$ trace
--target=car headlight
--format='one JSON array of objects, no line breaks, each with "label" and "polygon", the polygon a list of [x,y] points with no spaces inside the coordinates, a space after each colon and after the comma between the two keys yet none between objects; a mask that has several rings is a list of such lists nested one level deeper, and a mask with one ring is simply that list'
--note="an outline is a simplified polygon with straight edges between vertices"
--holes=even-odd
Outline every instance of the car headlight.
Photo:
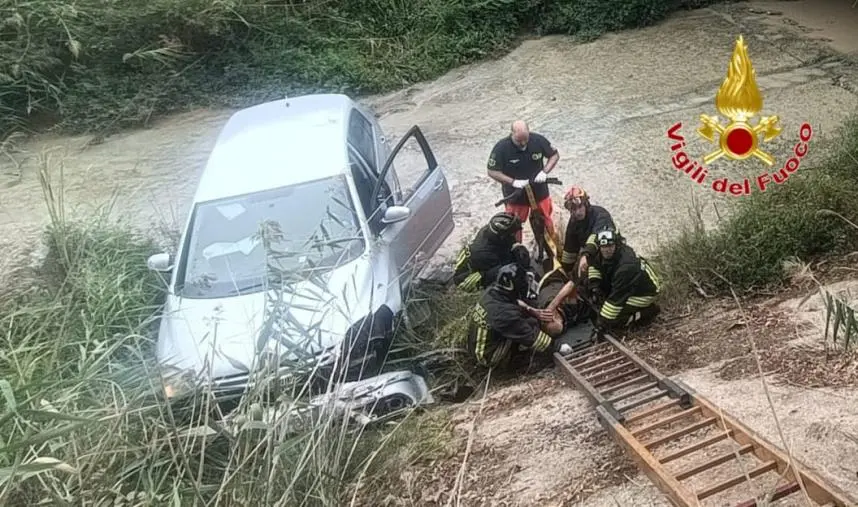
[{"label": "car headlight", "polygon": [[171,366],[162,366],[160,371],[162,384],[164,389],[165,396],[169,399],[174,399],[185,395],[193,391],[196,386],[196,381],[194,371],[184,370]]}]

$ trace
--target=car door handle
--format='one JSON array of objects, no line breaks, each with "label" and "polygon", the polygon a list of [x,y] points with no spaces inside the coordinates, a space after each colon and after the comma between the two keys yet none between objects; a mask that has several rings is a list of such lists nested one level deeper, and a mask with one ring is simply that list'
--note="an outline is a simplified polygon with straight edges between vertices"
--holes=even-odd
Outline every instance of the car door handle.
[{"label": "car door handle", "polygon": [[441,190],[444,184],[444,179],[440,177],[433,187],[434,190],[437,191]]}]

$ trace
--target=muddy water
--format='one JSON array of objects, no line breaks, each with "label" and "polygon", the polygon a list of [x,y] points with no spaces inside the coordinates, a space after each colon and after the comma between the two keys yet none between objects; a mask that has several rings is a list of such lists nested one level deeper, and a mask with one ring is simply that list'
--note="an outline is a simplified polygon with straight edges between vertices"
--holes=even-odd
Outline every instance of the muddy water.
[{"label": "muddy water", "polygon": [[[502,59],[457,69],[438,79],[394,93],[367,99],[392,137],[400,136],[413,124],[420,124],[450,179],[457,231],[440,252],[450,255],[463,239],[496,211],[491,205],[501,192],[485,173],[485,163],[492,144],[507,134],[510,123],[519,117],[528,121],[533,130],[545,134],[560,150],[561,160],[555,175],[567,184],[584,185],[597,203],[608,207],[636,250],[650,254],[659,241],[675,234],[675,225],[686,218],[692,194],[708,205],[704,215],[709,225],[715,222],[714,202],[722,213],[737,197],[719,195],[672,168],[666,130],[681,120],[689,154],[698,160],[713,148],[694,133],[700,113],[715,114],[714,95],[724,77],[736,35],[744,34],[764,99],[764,114],[778,114],[784,130],[781,136],[765,147],[780,163],[797,140],[800,123],[811,122],[817,137],[829,136],[858,104],[858,73],[834,51],[858,50],[847,2],[789,2],[749,2],[676,14],[656,27],[608,35],[590,44],[577,45],[560,36],[529,41]],[[182,223],[204,161],[230,111],[200,111],[160,120],[151,128],[112,137],[102,144],[86,145],[90,138],[40,138],[21,145],[14,164],[0,154],[0,247],[4,253],[27,249],[48,218],[38,181],[39,155],[51,149],[54,180],[63,166],[67,204],[85,212],[116,196],[115,213],[148,230]],[[759,174],[768,168],[753,160],[742,163],[712,163],[708,182],[724,176],[736,181]],[[623,487],[614,487],[593,497],[592,505],[615,505],[618,498],[638,498],[650,485],[638,478]],[[522,474],[535,477],[538,464],[521,456]],[[556,452],[600,453],[604,451],[584,447]],[[705,378],[688,381],[705,393]],[[807,162],[820,159],[812,143]],[[559,204],[562,188],[554,188],[555,202]],[[531,482],[527,491],[534,494],[539,481]],[[528,426],[526,419],[509,423]],[[541,412],[537,402],[529,410]]]}]

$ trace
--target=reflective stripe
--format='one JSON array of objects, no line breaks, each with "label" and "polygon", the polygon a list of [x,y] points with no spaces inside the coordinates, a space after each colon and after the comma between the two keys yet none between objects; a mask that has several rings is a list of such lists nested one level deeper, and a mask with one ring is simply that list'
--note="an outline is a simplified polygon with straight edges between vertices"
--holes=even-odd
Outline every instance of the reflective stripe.
[{"label": "reflective stripe", "polygon": [[465,245],[460,252],[457,258],[456,265],[456,270],[463,266],[469,261],[470,257],[470,252],[469,245]]},{"label": "reflective stripe", "polygon": [[650,306],[655,300],[655,296],[634,296],[628,298],[627,302],[629,306],[632,306],[638,308],[644,308]]},{"label": "reflective stripe", "polygon": [[601,280],[602,278],[601,272],[600,272],[598,268],[591,266],[588,269],[588,278],[590,279],[594,279]]},{"label": "reflective stripe", "polygon": [[546,350],[550,346],[552,342],[552,338],[541,330],[538,334],[533,347],[536,351],[542,352]]},{"label": "reflective stripe", "polygon": [[564,250],[561,257],[561,262],[566,263],[571,263],[575,262],[577,256],[578,255]]},{"label": "reflective stripe", "polygon": [[596,246],[596,234],[591,234],[588,238],[585,243],[587,245]]},{"label": "reflective stripe", "polygon": [[489,366],[496,366],[503,360],[505,355],[509,352],[512,344],[509,340],[505,340],[497,347],[492,355]]},{"label": "reflective stripe", "polygon": [[645,271],[656,288],[656,292],[660,292],[661,285],[661,281],[659,277],[653,268],[649,264],[645,259],[641,259],[641,264]]},{"label": "reflective stripe", "polygon": [[600,313],[601,316],[607,319],[612,320],[616,319],[619,315],[622,309],[622,306],[618,306],[606,301],[602,306]]},{"label": "reflective stripe", "polygon": [[459,284],[459,288],[463,290],[470,290],[476,288],[480,282],[482,277],[481,273],[475,271]]}]

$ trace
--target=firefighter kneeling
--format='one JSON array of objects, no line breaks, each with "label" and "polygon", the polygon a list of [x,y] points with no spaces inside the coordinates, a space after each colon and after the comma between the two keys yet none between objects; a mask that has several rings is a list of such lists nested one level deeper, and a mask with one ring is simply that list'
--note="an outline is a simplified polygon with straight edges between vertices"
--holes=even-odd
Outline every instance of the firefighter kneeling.
[{"label": "firefighter kneeling", "polygon": [[514,350],[529,349],[538,352],[553,352],[554,339],[546,331],[553,332],[556,325],[547,315],[540,319],[543,312],[527,304],[529,288],[528,274],[522,266],[515,264],[507,264],[500,268],[495,282],[486,289],[479,300],[469,313],[469,324],[467,348],[469,352],[481,366],[496,367],[506,362]]},{"label": "firefighter kneeling", "polygon": [[660,290],[660,280],[652,267],[629,246],[625,242],[613,227],[606,227],[596,233],[596,243],[599,249],[594,262],[588,269],[588,287],[590,291],[590,298],[598,311],[595,328],[605,331],[633,325],[642,325],[651,321],[661,312],[656,300]]},{"label": "firefighter kneeling", "polygon": [[526,247],[516,243],[516,235],[522,228],[522,224],[517,216],[505,212],[494,215],[487,224],[479,230],[470,244],[466,245],[460,253],[455,266],[453,282],[461,290],[470,291],[480,288],[486,288],[496,280],[499,269],[506,264],[519,262],[520,250],[526,251]]}]

